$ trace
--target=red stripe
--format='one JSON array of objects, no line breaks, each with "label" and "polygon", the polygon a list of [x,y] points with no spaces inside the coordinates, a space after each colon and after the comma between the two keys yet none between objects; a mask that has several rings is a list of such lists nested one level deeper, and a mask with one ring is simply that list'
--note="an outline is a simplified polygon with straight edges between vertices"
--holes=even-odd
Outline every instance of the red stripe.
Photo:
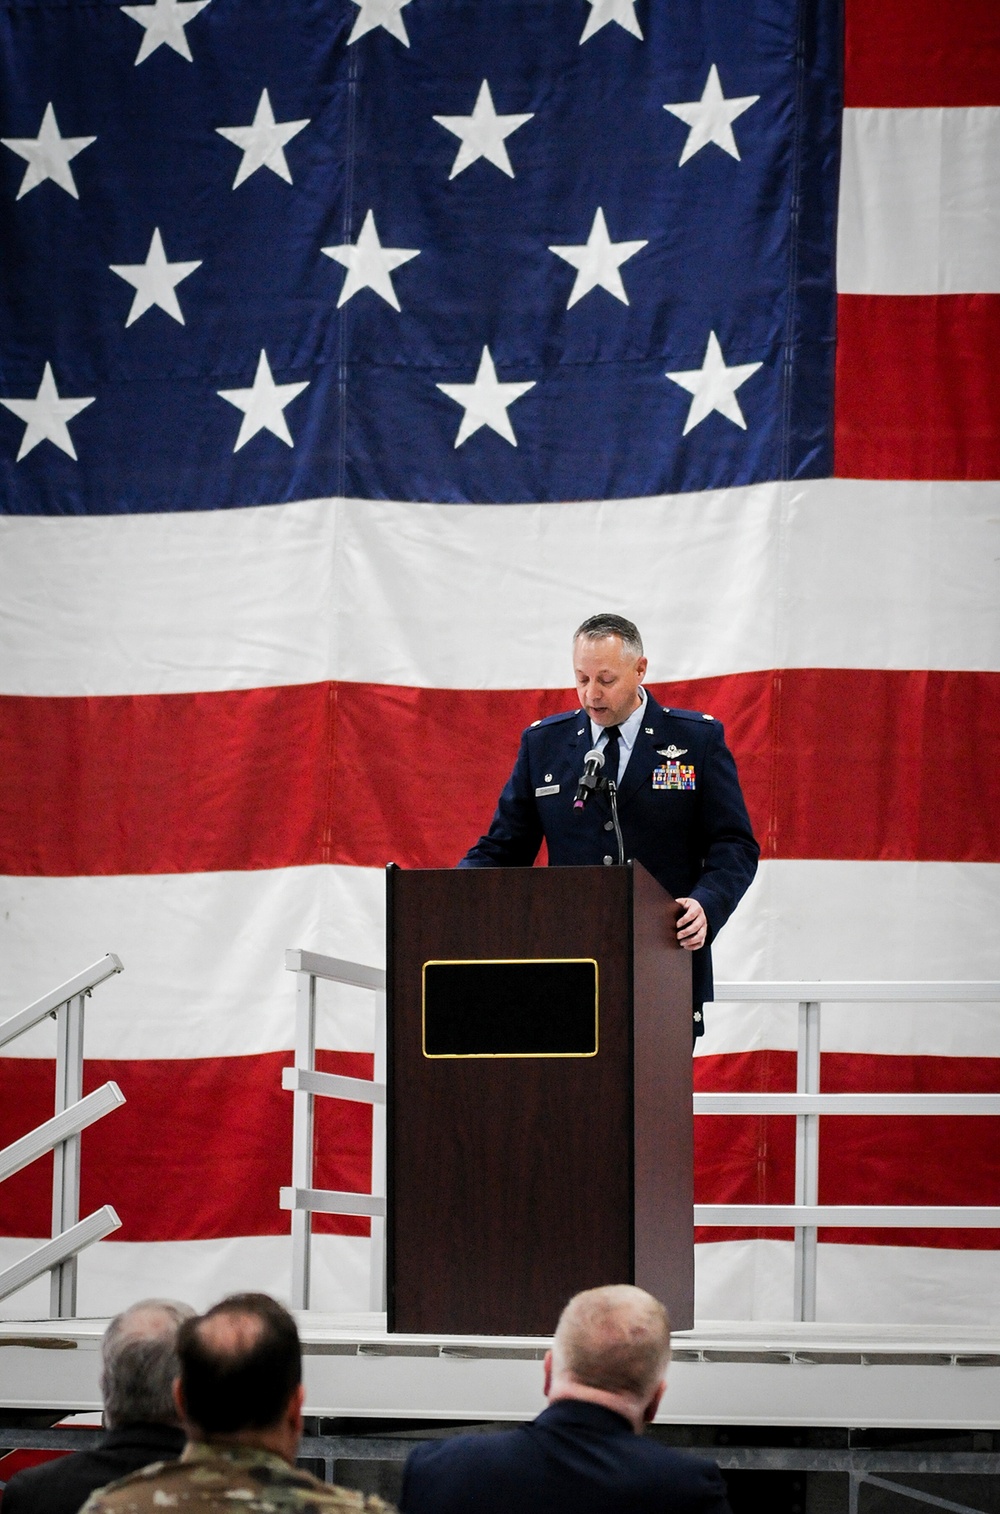
[{"label": "red stripe", "polygon": [[[833,1204],[917,1204],[994,1205],[1000,1190],[1000,1144],[997,1120],[989,1117],[839,1117],[821,1121],[819,1202]],[[700,1116],[695,1119],[696,1203],[790,1203],[794,1201],[794,1117]],[[825,1092],[1000,1092],[1000,1058],[883,1056],[823,1053],[820,1085]],[[698,1091],[794,1091],[795,1053],[764,1051],[695,1058],[695,1085]],[[822,1242],[992,1250],[1000,1248],[1000,1230],[820,1229]],[[706,1228],[698,1231],[699,1241],[760,1237],[791,1238],[791,1230]]]},{"label": "red stripe", "polygon": [[[487,826],[525,724],[571,703],[563,691],[461,691],[322,684],[208,694],[94,698],[0,698],[0,872],[13,875],[145,874],[274,868],[325,862],[378,867],[391,860],[413,867],[451,865]],[[667,703],[708,710],[724,721],[764,856],[790,858],[1000,861],[1000,769],[993,758],[1000,739],[1000,674],[807,669],[754,673],[652,686]]]},{"label": "red stripe", "polygon": [[[881,1117],[876,1121],[844,1116],[836,1121],[835,1144],[824,1157],[823,1146],[831,1120],[821,1138],[820,1201],[833,1204],[855,1202],[851,1195],[859,1188],[873,1194],[888,1177],[896,1204],[961,1204],[996,1205],[1000,1191],[1000,1121],[986,1117]],[[1000,1060],[981,1058],[918,1057],[876,1057],[830,1052],[823,1057],[823,1088],[832,1092],[1000,1092]],[[871,1243],[985,1249],[1000,1248],[1000,1231],[969,1231],[874,1230],[866,1237]],[[834,1229],[819,1232],[823,1241],[850,1242],[857,1235]]]},{"label": "red stripe", "polygon": [[[795,1119],[745,1116],[696,1116],[694,1122],[695,1167],[695,1203],[789,1203],[794,1201]],[[763,1051],[694,1058],[694,1085],[697,1092],[722,1091],[772,1092],[795,1091],[795,1058],[794,1052]],[[698,1243],[752,1238],[790,1239],[793,1231],[779,1228],[729,1228],[697,1227],[695,1236]]]},{"label": "red stripe", "polygon": [[323,684],[220,693],[86,698],[6,698],[0,701],[0,753],[6,773],[0,818],[0,872],[66,875],[177,872],[275,867],[326,860],[329,840],[326,826],[335,686]]},{"label": "red stripe", "polygon": [[1000,9],[995,0],[846,0],[845,102],[848,107],[920,107],[1000,104]]},{"label": "red stripe", "polygon": [[[166,1241],[289,1233],[289,1214],[278,1207],[278,1189],[291,1181],[291,1094],[281,1089],[281,1068],[292,1063],[290,1051],[264,1055],[185,1060],[87,1061],[85,1068],[85,1093],[111,1078],[118,1082],[128,1101],[82,1136],[81,1214],[110,1202],[124,1222],[113,1240]],[[372,1112],[364,1105],[320,1098],[317,1107],[315,1186],[352,1191],[369,1191]],[[0,1148],[52,1115],[55,1065],[50,1060],[0,1058]],[[50,1234],[52,1158],[48,1156],[0,1185],[0,1235],[38,1237]],[[370,1054],[319,1051],[316,1065],[323,1070],[371,1078]],[[344,1234],[368,1234],[367,1219],[316,1216],[314,1229]]]},{"label": "red stripe", "polygon": [[1000,347],[1000,294],[928,295],[839,295],[835,424],[835,472],[839,477],[909,479],[994,479],[1000,477],[1000,388],[996,381],[996,355]]},{"label": "red stripe", "polygon": [[[291,1061],[290,1053],[187,1061],[88,1061],[86,1089],[114,1077],[129,1101],[83,1136],[82,1212],[112,1202],[124,1222],[115,1240],[166,1241],[288,1233],[288,1216],[278,1208],[278,1188],[291,1180],[291,1097],[280,1088],[280,1069]],[[820,1201],[834,1203],[994,1203],[1000,1184],[1000,1149],[994,1120],[949,1117],[940,1119],[846,1118],[824,1121],[821,1143]],[[791,1117],[701,1117],[696,1119],[696,1198],[698,1202],[792,1202],[795,1122]],[[1000,1059],[823,1055],[823,1087],[830,1091],[1000,1091]],[[364,1191],[370,1172],[370,1111],[362,1106],[320,1099],[318,1106],[316,1186]],[[52,1113],[53,1064],[49,1061],[0,1058],[0,1147]],[[695,1059],[697,1089],[788,1091],[794,1087],[794,1053],[769,1051]],[[0,1234],[39,1237],[49,1233],[51,1166],[48,1158],[0,1185]],[[995,1249],[1000,1233],[988,1231],[829,1231],[824,1240]],[[370,1055],[326,1052],[317,1059],[324,1069],[371,1077]],[[316,1229],[363,1234],[367,1221],[317,1216]],[[700,1232],[701,1240],[789,1232],[717,1230]]]}]

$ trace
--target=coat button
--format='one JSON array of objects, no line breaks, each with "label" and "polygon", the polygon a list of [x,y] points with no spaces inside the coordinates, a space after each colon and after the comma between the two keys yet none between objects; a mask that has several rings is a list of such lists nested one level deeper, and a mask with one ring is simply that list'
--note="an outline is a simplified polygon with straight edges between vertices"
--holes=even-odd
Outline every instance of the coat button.
[{"label": "coat button", "polygon": [[605,855],[603,859],[603,863],[608,866],[613,865],[613,859],[611,855]]},{"label": "coat button", "polygon": [[695,1010],[693,1016],[694,1022],[701,1022],[702,1018],[702,1012],[699,1010]]},{"label": "coat button", "polygon": [[605,831],[611,831],[613,828],[613,821],[609,820],[604,823],[604,827]]}]

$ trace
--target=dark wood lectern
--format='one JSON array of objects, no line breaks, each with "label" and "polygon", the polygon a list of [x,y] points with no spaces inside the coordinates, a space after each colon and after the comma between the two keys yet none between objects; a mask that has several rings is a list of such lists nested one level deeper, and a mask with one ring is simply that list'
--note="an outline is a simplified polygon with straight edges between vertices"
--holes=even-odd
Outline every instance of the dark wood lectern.
[{"label": "dark wood lectern", "polygon": [[602,1283],[633,1281],[665,1301],[676,1329],[693,1324],[691,959],[677,947],[672,925],[680,908],[640,864],[623,867],[388,871],[388,1314],[390,1331],[453,1334],[548,1334],[572,1293]]}]

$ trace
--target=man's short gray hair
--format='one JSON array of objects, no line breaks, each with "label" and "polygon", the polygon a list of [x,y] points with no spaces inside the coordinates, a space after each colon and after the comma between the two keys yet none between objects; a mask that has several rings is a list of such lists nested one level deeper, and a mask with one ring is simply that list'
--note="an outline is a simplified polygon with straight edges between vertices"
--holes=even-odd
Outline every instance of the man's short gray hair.
[{"label": "man's short gray hair", "polygon": [[613,613],[602,613],[591,616],[580,625],[574,634],[573,642],[582,637],[588,640],[594,641],[613,635],[621,640],[624,651],[630,656],[638,658],[643,656],[643,646],[640,634],[635,624],[624,617]]},{"label": "man's short gray hair", "polygon": [[180,1371],[175,1342],[181,1321],[193,1316],[195,1311],[187,1305],[170,1300],[148,1299],[135,1304],[112,1319],[102,1341],[102,1365],[100,1383],[106,1424],[110,1429],[132,1424],[178,1424],[178,1419],[173,1397],[173,1384]]},{"label": "man's short gray hair", "polygon": [[606,1392],[625,1395],[645,1403],[663,1378],[669,1356],[670,1340],[669,1320],[665,1307],[651,1295],[638,1287],[623,1284],[604,1286],[579,1293],[572,1298],[561,1314],[552,1346],[556,1372],[567,1372],[577,1383]]}]

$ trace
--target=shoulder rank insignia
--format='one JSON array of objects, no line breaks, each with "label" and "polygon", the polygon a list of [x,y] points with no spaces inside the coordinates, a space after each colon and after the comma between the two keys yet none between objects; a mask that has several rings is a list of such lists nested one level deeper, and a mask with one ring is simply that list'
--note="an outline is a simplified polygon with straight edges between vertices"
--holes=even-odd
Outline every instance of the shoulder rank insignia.
[{"label": "shoulder rank insignia", "polygon": [[688,749],[681,749],[671,743],[667,748],[661,749],[657,749],[657,754],[674,761],[687,754]]},{"label": "shoulder rank insignia", "polygon": [[682,764],[676,761],[669,761],[665,764],[653,769],[652,776],[652,786],[654,790],[681,790],[694,791],[696,787],[694,765]]}]

